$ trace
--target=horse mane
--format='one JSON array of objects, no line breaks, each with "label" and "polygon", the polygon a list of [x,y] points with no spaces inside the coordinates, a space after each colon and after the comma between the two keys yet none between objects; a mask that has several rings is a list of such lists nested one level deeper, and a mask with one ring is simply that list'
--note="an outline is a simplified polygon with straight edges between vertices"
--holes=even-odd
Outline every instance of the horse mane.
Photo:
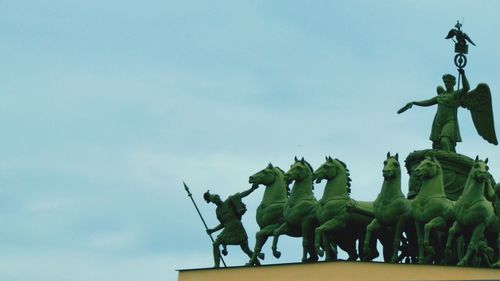
[{"label": "horse mane", "polygon": [[[314,173],[314,170],[310,164],[302,157],[302,159],[298,160],[296,157],[295,160],[297,162],[299,162],[303,164],[307,164],[305,165],[307,166],[309,170],[311,175]],[[312,190],[314,190],[314,184],[312,184]]]},{"label": "horse mane", "polygon": [[[287,196],[289,196],[291,192],[289,185],[285,183],[286,190]],[[282,177],[285,173],[285,171],[283,171],[280,167],[276,166],[273,167],[276,168],[281,174]]]},{"label": "horse mane", "polygon": [[346,176],[347,180],[347,187],[346,185],[347,193],[350,194],[351,192],[351,183],[352,179],[350,178],[350,174],[349,170],[344,162],[336,158],[335,160],[341,164],[345,171]]},{"label": "horse mane", "polygon": [[284,172],[280,167],[276,166],[273,167],[277,169],[283,174],[285,174],[285,170]]},{"label": "horse mane", "polygon": [[[315,173],[314,172],[314,169],[312,167],[306,160],[302,159],[303,163],[307,164],[306,165],[309,169],[311,174]],[[314,184],[312,184],[312,190],[314,190]]]},{"label": "horse mane", "polygon": [[312,174],[314,171],[314,169],[312,167],[306,160],[302,159],[303,160],[299,160],[306,164]]}]

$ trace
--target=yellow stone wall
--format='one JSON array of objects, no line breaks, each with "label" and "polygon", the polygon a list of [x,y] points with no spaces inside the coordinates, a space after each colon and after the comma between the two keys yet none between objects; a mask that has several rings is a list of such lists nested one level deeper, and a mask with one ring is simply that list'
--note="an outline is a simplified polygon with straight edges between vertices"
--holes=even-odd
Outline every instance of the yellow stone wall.
[{"label": "yellow stone wall", "polygon": [[322,262],[313,264],[295,264],[271,265],[256,267],[237,267],[214,269],[203,269],[179,270],[179,276],[178,281],[272,281],[333,281],[340,280],[344,281],[385,280],[389,281],[394,280],[400,281],[405,280],[421,281],[428,280],[500,280],[500,269],[473,268],[449,266],[407,264],[393,264],[373,262]]}]

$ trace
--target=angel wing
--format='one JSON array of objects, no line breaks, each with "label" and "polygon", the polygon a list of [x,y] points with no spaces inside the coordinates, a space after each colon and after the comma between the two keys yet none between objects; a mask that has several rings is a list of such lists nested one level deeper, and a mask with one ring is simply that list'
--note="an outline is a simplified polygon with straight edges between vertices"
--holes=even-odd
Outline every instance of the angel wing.
[{"label": "angel wing", "polygon": [[478,133],[482,137],[490,143],[497,145],[498,143],[495,131],[491,97],[491,93],[488,85],[484,83],[480,83],[474,90],[470,91],[463,96],[461,106],[466,108],[470,110],[473,122]]}]

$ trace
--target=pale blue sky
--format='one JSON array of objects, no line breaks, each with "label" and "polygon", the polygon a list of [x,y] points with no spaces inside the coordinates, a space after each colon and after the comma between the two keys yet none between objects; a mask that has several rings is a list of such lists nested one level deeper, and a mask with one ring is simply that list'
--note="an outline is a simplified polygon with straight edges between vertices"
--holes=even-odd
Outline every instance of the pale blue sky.
[{"label": "pale blue sky", "polygon": [[[271,162],[287,171],[295,155],[306,158],[315,168],[322,164],[325,154],[346,161],[353,179],[352,196],[359,200],[374,200],[382,182],[381,165],[387,151],[405,156],[414,150],[431,147],[428,139],[434,108],[415,108],[399,116],[395,111],[408,101],[432,97],[443,73],[457,73],[453,64],[453,43],[443,39],[457,19],[464,20],[463,28],[478,46],[471,47],[466,72],[471,83],[487,82],[492,90],[495,115],[499,117],[500,61],[500,3],[496,1],[185,1],[17,1],[0,1],[0,111],[2,138],[0,149],[0,275],[0,280],[63,280],[74,281],[105,280],[177,280],[174,269],[212,266],[210,242],[182,186],[182,180],[187,182],[210,226],[217,225],[213,205],[206,205],[200,196],[209,188],[225,197],[248,187],[248,177]],[[491,171],[496,178],[500,170],[500,149],[483,141],[476,133],[468,113],[463,108],[459,115],[464,142],[456,148],[463,154],[490,158]],[[273,259],[267,245],[265,263],[294,262],[300,259],[300,239],[282,237],[283,258]],[[244,219],[252,246],[257,226],[253,215],[263,192],[259,189],[245,200],[249,210]],[[231,265],[242,265],[247,259],[233,246],[226,260]],[[316,186],[317,195],[321,195],[323,183]]]}]

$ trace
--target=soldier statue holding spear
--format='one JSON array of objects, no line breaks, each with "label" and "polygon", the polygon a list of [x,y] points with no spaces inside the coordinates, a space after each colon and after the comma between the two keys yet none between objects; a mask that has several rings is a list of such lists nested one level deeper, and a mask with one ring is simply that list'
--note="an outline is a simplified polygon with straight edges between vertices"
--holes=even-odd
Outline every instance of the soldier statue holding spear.
[{"label": "soldier statue holding spear", "polygon": [[[220,223],[220,224],[213,228],[208,228],[203,219],[195,203],[193,202],[205,226],[207,232],[212,240],[213,244],[214,267],[220,267],[220,260],[225,265],[225,263],[220,253],[220,246],[223,246],[222,254],[227,255],[226,245],[239,245],[245,254],[246,254],[251,258],[253,254],[248,245],[248,237],[241,221],[243,215],[247,210],[245,205],[242,201],[242,198],[247,196],[259,187],[257,185],[253,185],[250,189],[230,196],[224,201],[221,200],[220,196],[216,194],[211,194],[208,190],[203,196],[207,203],[212,203],[216,205],[216,216]],[[222,229],[222,231],[214,241],[211,234]],[[259,256],[260,260],[264,258],[264,254],[260,253]],[[185,184],[184,185],[186,190],[190,196],[189,190]]]}]

